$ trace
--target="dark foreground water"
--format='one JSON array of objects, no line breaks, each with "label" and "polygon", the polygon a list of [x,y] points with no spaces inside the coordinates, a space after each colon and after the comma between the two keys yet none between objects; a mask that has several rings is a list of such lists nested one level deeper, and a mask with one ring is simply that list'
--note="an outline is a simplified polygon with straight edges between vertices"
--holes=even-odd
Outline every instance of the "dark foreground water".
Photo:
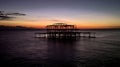
[{"label": "dark foreground water", "polygon": [[78,40],[61,40],[63,41],[55,40],[51,40],[53,39],[48,40],[44,38],[34,38],[34,33],[39,31],[0,31],[0,67],[39,67],[120,67],[120,31],[118,30],[111,30],[107,31],[95,31],[97,34],[97,38],[93,39],[95,38],[88,39],[90,38],[82,38]]}]

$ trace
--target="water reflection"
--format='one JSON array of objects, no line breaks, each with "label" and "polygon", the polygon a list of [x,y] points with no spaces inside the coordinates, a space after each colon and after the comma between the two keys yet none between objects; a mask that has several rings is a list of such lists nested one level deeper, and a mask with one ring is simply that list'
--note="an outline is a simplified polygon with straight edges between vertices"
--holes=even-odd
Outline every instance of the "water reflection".
[{"label": "water reflection", "polygon": [[75,44],[75,41],[71,40],[54,40],[50,39],[47,41],[48,45],[48,56],[47,65],[51,67],[74,67],[75,66],[74,61],[74,57],[75,53],[74,55],[75,50],[74,52],[75,48],[74,49]]}]

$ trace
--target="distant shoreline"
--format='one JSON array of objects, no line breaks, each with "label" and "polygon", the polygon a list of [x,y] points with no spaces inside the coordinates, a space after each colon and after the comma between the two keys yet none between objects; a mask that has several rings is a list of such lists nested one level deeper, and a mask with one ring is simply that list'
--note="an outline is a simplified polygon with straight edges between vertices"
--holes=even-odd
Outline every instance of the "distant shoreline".
[{"label": "distant shoreline", "polygon": [[[21,30],[22,31],[27,30],[31,31],[29,30],[33,31],[36,30],[34,31],[38,30],[42,30],[40,31],[45,30],[47,30],[45,28],[41,28],[41,29],[29,27],[16,26],[0,26],[0,31],[20,31]],[[120,28],[101,28],[99,29],[76,29],[79,30],[120,30]]]}]

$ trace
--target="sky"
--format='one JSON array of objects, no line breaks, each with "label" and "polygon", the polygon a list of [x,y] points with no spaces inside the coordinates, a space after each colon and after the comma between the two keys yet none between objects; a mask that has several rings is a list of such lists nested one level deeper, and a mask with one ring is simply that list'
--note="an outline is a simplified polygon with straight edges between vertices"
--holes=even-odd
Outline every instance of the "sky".
[{"label": "sky", "polygon": [[7,17],[8,18],[2,17],[0,17],[0,25],[13,26],[20,26],[31,27],[40,28],[50,24],[57,23],[62,23],[73,24],[80,28],[115,28],[119,27],[120,29],[120,0],[0,0],[0,11],[4,11],[4,14],[8,14]]}]

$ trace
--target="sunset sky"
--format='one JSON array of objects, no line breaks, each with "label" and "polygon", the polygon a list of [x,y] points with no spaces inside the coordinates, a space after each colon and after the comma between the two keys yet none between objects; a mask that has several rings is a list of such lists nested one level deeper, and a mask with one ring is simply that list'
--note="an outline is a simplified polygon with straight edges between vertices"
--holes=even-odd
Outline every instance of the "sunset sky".
[{"label": "sunset sky", "polygon": [[[119,27],[120,29],[120,0],[0,0],[0,11],[4,11],[4,13],[15,13],[26,14],[22,16],[20,16],[8,15],[13,18],[7,19],[0,19],[0,25],[15,26],[19,26],[32,27],[39,28],[45,26],[49,24],[58,23],[63,23],[74,24],[78,26],[80,28],[114,28]],[[0,18],[2,18],[1,16]]]}]

